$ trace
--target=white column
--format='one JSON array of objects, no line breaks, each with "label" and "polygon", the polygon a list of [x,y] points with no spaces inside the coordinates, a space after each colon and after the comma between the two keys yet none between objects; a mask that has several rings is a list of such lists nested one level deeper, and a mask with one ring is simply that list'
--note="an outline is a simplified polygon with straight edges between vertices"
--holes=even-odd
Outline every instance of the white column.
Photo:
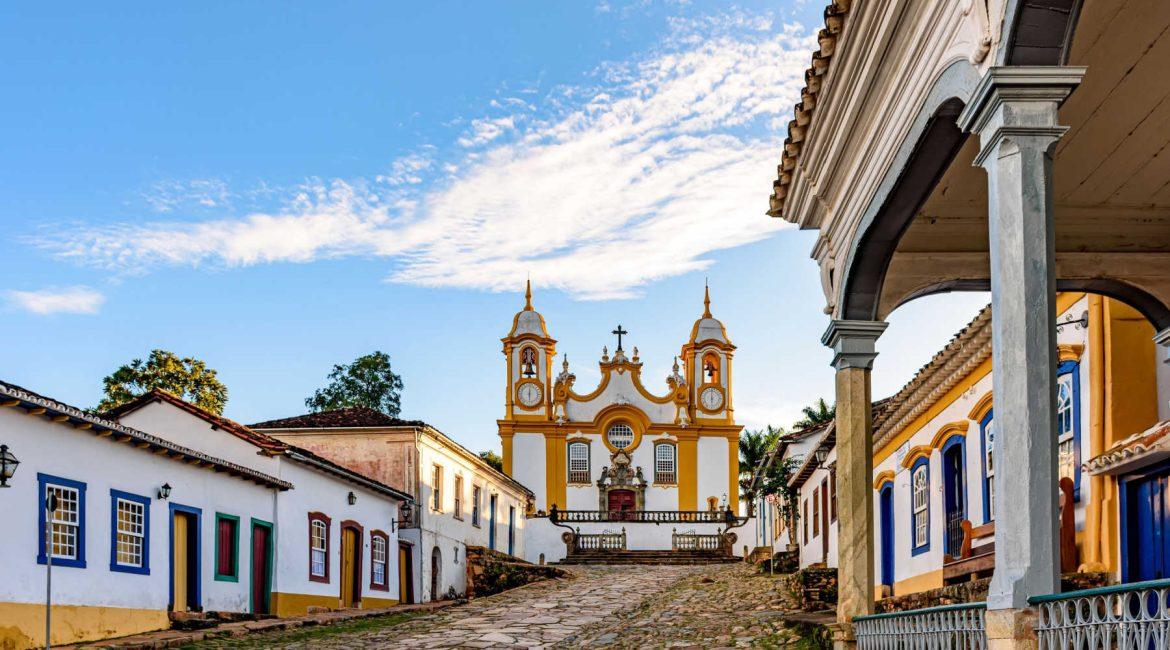
[{"label": "white column", "polygon": [[[1055,265],[1052,178],[1052,151],[1066,128],[1057,124],[1057,108],[1080,81],[1084,68],[1046,67],[1004,67],[989,70],[959,121],[980,138],[981,150],[974,163],[988,172],[989,219],[992,304],[994,410],[999,433],[995,442],[997,500],[1005,506],[996,510],[995,569],[988,597],[988,610],[1025,610],[1029,597],[1059,590],[1055,400],[1056,339],[1055,330]],[[1009,625],[1018,631],[1018,621]]]},{"label": "white column", "polygon": [[871,370],[876,353],[875,343],[888,324],[884,322],[847,320],[833,320],[821,340],[834,351],[833,366],[836,370],[836,410],[835,421],[837,453],[838,541],[838,591],[837,626],[834,632],[835,648],[853,648],[852,618],[873,613],[875,578],[873,522],[873,452],[871,400]]}]

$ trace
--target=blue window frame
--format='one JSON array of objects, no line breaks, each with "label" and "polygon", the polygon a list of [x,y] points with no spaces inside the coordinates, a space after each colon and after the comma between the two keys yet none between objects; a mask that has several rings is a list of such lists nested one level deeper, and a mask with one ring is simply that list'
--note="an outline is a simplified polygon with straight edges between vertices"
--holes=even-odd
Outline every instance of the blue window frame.
[{"label": "blue window frame", "polygon": [[910,483],[911,509],[911,529],[912,555],[918,555],[929,551],[930,545],[930,482],[929,457],[921,457],[912,465]]},{"label": "blue window frame", "polygon": [[86,529],[86,484],[82,482],[46,474],[38,473],[38,548],[37,563],[46,564],[46,499],[51,490],[58,495],[58,509],[53,515],[52,524],[52,562],[54,566],[82,568],[86,567],[85,545]]},{"label": "blue window frame", "polygon": [[1067,477],[1073,479],[1074,489],[1074,498],[1079,500],[1081,476],[1081,412],[1080,363],[1076,361],[1066,361],[1059,364],[1057,371],[1057,410],[1056,414],[1058,459],[1058,478]]},{"label": "blue window frame", "polygon": [[993,451],[995,436],[997,431],[994,418],[994,408],[981,419],[980,423],[982,450],[982,468],[983,508],[984,524],[993,521],[995,512],[994,508],[995,490],[994,480],[995,468]]},{"label": "blue window frame", "polygon": [[149,575],[150,523],[151,498],[111,489],[110,560],[110,570],[144,575]]}]

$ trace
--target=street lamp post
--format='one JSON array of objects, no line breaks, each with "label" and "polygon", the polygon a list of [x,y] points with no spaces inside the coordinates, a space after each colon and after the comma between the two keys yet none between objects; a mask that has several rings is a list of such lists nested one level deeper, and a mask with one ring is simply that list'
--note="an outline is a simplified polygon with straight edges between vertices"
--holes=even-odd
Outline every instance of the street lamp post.
[{"label": "street lamp post", "polygon": [[46,567],[46,590],[45,613],[45,650],[51,649],[51,574],[53,554],[52,524],[53,516],[58,506],[58,499],[57,494],[49,488],[45,501],[45,545]]}]

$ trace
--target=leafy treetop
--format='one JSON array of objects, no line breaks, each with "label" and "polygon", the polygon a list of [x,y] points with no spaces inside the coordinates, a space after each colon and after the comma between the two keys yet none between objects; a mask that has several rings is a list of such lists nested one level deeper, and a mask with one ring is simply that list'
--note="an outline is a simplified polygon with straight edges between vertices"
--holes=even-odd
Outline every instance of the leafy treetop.
[{"label": "leafy treetop", "polygon": [[313,396],[305,400],[306,406],[316,412],[362,406],[376,410],[392,417],[398,417],[400,410],[400,399],[404,384],[402,378],[392,370],[390,356],[380,350],[354,359],[351,364],[335,365],[328,376],[329,385],[316,391]]},{"label": "leafy treetop", "polygon": [[145,362],[141,359],[135,359],[119,368],[103,379],[104,397],[97,406],[97,411],[107,411],[131,401],[155,388],[162,389],[217,415],[222,413],[228,398],[228,389],[218,380],[216,371],[207,367],[203,361],[189,357],[181,358],[172,352],[154,348]]}]

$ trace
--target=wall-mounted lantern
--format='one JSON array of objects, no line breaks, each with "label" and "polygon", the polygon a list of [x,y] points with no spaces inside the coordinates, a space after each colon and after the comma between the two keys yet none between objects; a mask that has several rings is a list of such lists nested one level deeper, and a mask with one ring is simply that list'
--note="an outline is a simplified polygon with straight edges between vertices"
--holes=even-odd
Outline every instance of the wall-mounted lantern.
[{"label": "wall-mounted lantern", "polygon": [[9,450],[8,445],[0,445],[0,487],[9,487],[8,482],[14,475],[17,468],[20,462]]},{"label": "wall-mounted lantern", "polygon": [[163,500],[167,500],[171,493],[172,488],[168,483],[164,483],[158,490],[158,499]]},{"label": "wall-mounted lantern", "polygon": [[357,495],[352,491],[350,491],[347,496],[348,503],[352,506],[356,504],[357,499]]},{"label": "wall-mounted lantern", "polygon": [[818,468],[826,468],[825,464],[827,460],[829,452],[828,448],[822,446],[818,446],[814,453],[814,457]]}]

